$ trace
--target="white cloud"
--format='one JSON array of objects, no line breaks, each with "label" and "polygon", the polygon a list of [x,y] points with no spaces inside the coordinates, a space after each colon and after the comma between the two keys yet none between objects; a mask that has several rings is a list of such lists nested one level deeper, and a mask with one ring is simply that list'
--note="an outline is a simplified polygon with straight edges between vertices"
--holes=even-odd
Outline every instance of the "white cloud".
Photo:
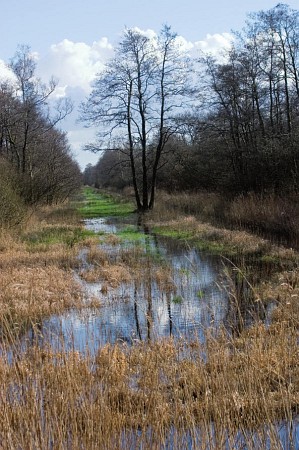
[{"label": "white cloud", "polygon": [[206,54],[210,54],[216,57],[221,57],[221,53],[226,50],[229,50],[231,46],[234,39],[233,35],[229,33],[223,33],[219,34],[217,33],[212,35],[208,33],[204,40],[196,41],[193,46],[198,50],[202,51]]},{"label": "white cloud", "polygon": [[8,66],[7,65],[3,60],[0,60],[0,83],[8,81],[6,82],[14,83],[16,80],[15,76]]},{"label": "white cloud", "polygon": [[46,56],[40,59],[38,66],[38,71],[43,79],[47,79],[52,75],[59,80],[59,90],[58,95],[62,96],[67,87],[81,87],[86,93],[90,93],[90,82],[94,79],[95,75],[103,69],[106,61],[113,54],[113,48],[106,37],[102,37],[99,41],[95,42],[91,45],[81,42],[75,42],[65,39],[59,43],[51,45],[50,50]]},{"label": "white cloud", "polygon": [[194,48],[194,44],[190,41],[188,41],[182,36],[177,36],[176,41],[180,49],[184,52],[184,51],[189,52]]},{"label": "white cloud", "polygon": [[177,36],[176,40],[178,45],[181,50],[186,52],[192,57],[197,58],[199,52],[212,55],[221,60],[223,51],[230,50],[231,46],[234,39],[233,35],[229,33],[225,33],[219,34],[218,33],[213,35],[209,34],[206,35],[205,39],[199,41],[193,42],[187,40],[182,36]]},{"label": "white cloud", "polygon": [[[75,122],[78,115],[77,108],[81,101],[83,101],[91,91],[91,84],[97,74],[103,70],[107,61],[112,57],[114,51],[113,47],[106,37],[103,37],[99,40],[94,42],[90,45],[83,42],[74,42],[67,39],[52,45],[49,50],[47,55],[40,58],[37,65],[37,74],[45,83],[52,76],[58,80],[58,85],[55,94],[56,98],[68,96],[74,101],[75,107],[74,111],[64,124],[65,128],[68,132],[69,140],[77,159],[82,167],[89,162],[95,163],[99,156],[80,150],[86,143],[92,141],[94,130],[84,128],[79,124]],[[195,42],[188,41],[182,36],[178,36],[177,40],[182,50],[188,52],[191,57],[198,57],[198,52],[203,52],[221,59],[221,52],[230,48],[234,37],[229,33],[223,33],[221,34],[209,34],[202,40]],[[158,34],[151,29],[143,30],[136,27],[134,29],[139,32],[150,38],[155,38]],[[0,61],[0,77],[2,72],[1,68],[4,63]]]},{"label": "white cloud", "polygon": [[[102,71],[108,59],[113,56],[113,47],[106,37],[102,37],[99,41],[95,41],[90,45],[83,42],[74,42],[67,39],[51,46],[47,55],[39,59],[37,67],[38,75],[45,81],[49,79],[52,75],[58,80],[58,88],[56,92],[57,97],[65,96],[68,88],[79,88],[83,90],[86,95],[90,93],[91,87],[91,83],[94,79],[97,73]],[[177,41],[181,49],[189,52],[191,56],[196,56],[199,51],[211,54],[216,57],[220,57],[223,50],[229,49],[233,40],[233,36],[229,33],[223,33],[221,34],[209,34],[202,40],[194,42],[188,41],[182,36],[178,36]],[[136,27],[133,29],[151,38],[157,37],[156,31],[149,29],[143,30]]]},{"label": "white cloud", "polygon": [[133,30],[150,39],[153,39],[157,37],[157,33],[153,30],[151,29],[143,30],[137,27],[133,27],[132,30]]}]

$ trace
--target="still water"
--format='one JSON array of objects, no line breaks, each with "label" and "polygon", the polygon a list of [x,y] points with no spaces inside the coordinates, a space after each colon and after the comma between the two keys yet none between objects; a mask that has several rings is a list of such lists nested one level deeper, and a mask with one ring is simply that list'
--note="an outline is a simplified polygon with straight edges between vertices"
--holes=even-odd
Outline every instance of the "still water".
[{"label": "still water", "polygon": [[[219,257],[215,257],[172,239],[162,239],[145,232],[143,245],[143,257],[140,262],[143,266],[143,278],[136,281],[121,283],[117,288],[110,288],[103,294],[102,283],[89,283],[80,279],[86,293],[86,301],[95,297],[99,299],[101,306],[96,308],[86,308],[82,311],[72,310],[45,320],[29,332],[26,341],[38,341],[40,345],[50,345],[57,349],[61,348],[94,354],[98,348],[107,343],[125,342],[131,344],[138,340],[151,340],[168,336],[187,339],[195,338],[203,341],[206,330],[216,331],[223,325],[229,330],[236,330],[239,326],[250,323],[256,312],[248,305],[238,305],[237,312],[227,292],[231,289],[232,278],[228,283],[224,276],[224,261]],[[100,218],[85,220],[86,229],[111,234],[124,229],[128,224]],[[116,245],[99,244],[104,250],[116,255],[126,247],[134,246],[134,243],[126,241]],[[169,272],[166,284],[153,275],[158,269],[161,278],[165,272]],[[83,267],[88,265],[86,258],[87,249],[79,255]]]},{"label": "still water", "polygon": [[[137,340],[149,341],[163,337],[171,336],[177,339],[198,339],[204,343],[206,330],[215,334],[222,326],[230,333],[238,332],[239,328],[248,325],[256,318],[268,321],[273,305],[269,305],[269,310],[257,311],[255,302],[250,300],[250,290],[233,270],[226,277],[228,261],[197,250],[183,243],[170,239],[160,238],[146,232],[143,239],[143,256],[141,260],[143,278],[136,281],[124,282],[116,287],[103,291],[101,283],[89,283],[80,278],[79,272],[74,274],[86,291],[86,302],[95,297],[101,301],[98,308],[87,307],[82,311],[72,310],[60,315],[51,317],[38,324],[28,332],[23,342],[24,348],[37,343],[41,346],[50,346],[55,350],[74,350],[94,356],[100,347],[108,343],[126,343],[132,346]],[[279,422],[270,426],[266,425],[259,430],[245,430],[237,432],[235,436],[227,435],[223,441],[225,449],[243,449],[256,448],[271,449],[271,441],[274,434],[283,449],[299,449],[299,420],[296,416],[293,420]],[[185,448],[202,448],[201,443],[205,436],[200,428],[177,435],[177,431],[174,426],[168,433],[162,449]],[[111,444],[111,448],[138,448],[141,437],[149,442],[156,442],[149,428],[143,438],[140,430],[124,430],[121,443]],[[85,224],[88,229],[106,234],[116,233],[129,225],[102,219],[89,219]],[[104,242],[98,244],[116,258],[120,252],[135,245],[131,242],[124,242],[112,245]],[[209,432],[209,446],[204,448],[217,448],[216,432],[211,422]],[[86,268],[90,264],[87,259],[88,249],[84,249],[78,256],[82,267]],[[155,274],[158,270],[163,279],[163,272],[172,274],[166,278],[167,283],[161,283]]]}]

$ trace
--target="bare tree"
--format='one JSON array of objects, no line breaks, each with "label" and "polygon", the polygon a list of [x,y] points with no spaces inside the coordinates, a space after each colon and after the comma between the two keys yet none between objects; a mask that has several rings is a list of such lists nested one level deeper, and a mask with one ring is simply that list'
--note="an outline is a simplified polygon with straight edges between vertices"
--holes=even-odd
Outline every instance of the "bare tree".
[{"label": "bare tree", "polygon": [[157,176],[162,155],[168,140],[177,130],[176,115],[187,107],[191,91],[189,83],[190,63],[179,43],[177,36],[168,26],[164,26],[159,36],[149,38],[139,30],[127,29],[116,51],[114,58],[110,60],[104,72],[99,74],[95,82],[90,96],[81,108],[81,119],[90,126],[95,126],[99,127],[98,135],[99,141],[94,147],[99,149],[116,148],[126,153],[129,158],[137,208],[140,212],[154,208]]},{"label": "bare tree", "polygon": [[287,179],[296,186],[298,175],[298,115],[299,99],[298,95],[299,53],[298,49],[299,27],[299,14],[285,5],[280,4],[270,10],[251,14],[243,31],[237,35],[232,48],[227,54],[224,62],[209,57],[205,59],[206,71],[204,79],[209,85],[209,97],[205,107],[209,112],[206,119],[210,129],[214,129],[216,138],[226,150],[226,156],[230,161],[235,181],[234,188],[244,191],[251,189],[262,190],[273,186],[278,191]]},{"label": "bare tree", "polygon": [[53,110],[51,115],[48,100],[55,90],[58,83],[52,77],[48,84],[44,84],[35,74],[36,68],[36,63],[29,47],[24,45],[19,47],[14,56],[11,60],[10,67],[16,78],[16,96],[19,101],[20,106],[19,111],[19,135],[18,144],[15,149],[20,155],[20,169],[24,174],[30,167],[30,152],[31,142],[35,140],[37,136],[44,134],[72,111],[72,105],[69,99],[59,100]]}]

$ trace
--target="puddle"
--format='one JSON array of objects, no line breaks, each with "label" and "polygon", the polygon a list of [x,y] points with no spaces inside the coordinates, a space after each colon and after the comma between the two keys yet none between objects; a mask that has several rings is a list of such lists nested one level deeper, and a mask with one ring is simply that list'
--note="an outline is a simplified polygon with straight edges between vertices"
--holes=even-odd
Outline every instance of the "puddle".
[{"label": "puddle", "polygon": [[90,219],[86,219],[84,220],[85,226],[88,230],[91,230],[95,232],[112,233],[116,233],[118,229],[117,224],[115,223],[109,223],[108,219],[100,218],[92,218]]}]

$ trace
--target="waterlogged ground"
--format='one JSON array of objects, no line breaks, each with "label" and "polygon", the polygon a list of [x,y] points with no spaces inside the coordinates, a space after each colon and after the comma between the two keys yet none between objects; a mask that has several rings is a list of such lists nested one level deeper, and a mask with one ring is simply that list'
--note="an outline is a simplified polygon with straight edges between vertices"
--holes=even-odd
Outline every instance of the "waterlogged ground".
[{"label": "waterlogged ground", "polygon": [[[135,216],[109,216],[109,207],[117,208],[109,198],[105,198],[106,218],[92,219],[94,197],[91,192],[89,201],[85,203],[85,234],[87,238],[82,246],[74,247],[75,242],[82,242],[82,229],[76,233],[68,228],[60,229],[58,234],[52,227],[41,235],[36,233],[29,236],[32,247],[59,242],[66,236],[68,248],[74,250],[73,273],[85,291],[85,307],[51,316],[35,324],[22,340],[3,349],[1,394],[6,401],[0,433],[1,448],[94,448],[104,442],[106,448],[180,449],[205,448],[246,449],[299,448],[297,384],[297,315],[287,314],[297,297],[296,278],[280,278],[282,292],[286,292],[284,321],[270,320],[274,302],[266,308],[256,301],[250,278],[231,261],[193,248],[190,240],[159,237],[137,223]],[[55,277],[59,295],[66,284],[65,277],[60,285]],[[266,322],[266,327],[260,322],[247,329],[256,318]],[[32,434],[23,439],[23,431],[33,429]],[[219,340],[213,337],[224,327],[227,332],[219,333]],[[37,429],[40,434],[40,444],[36,443]],[[6,435],[6,447],[1,440]]]},{"label": "waterlogged ground", "polygon": [[[29,332],[27,339],[46,347],[50,344],[55,350],[73,350],[95,356],[99,348],[108,343],[124,343],[130,345],[142,341],[146,342],[169,336],[184,340],[194,339],[203,342],[207,331],[215,333],[223,326],[231,333],[236,333],[240,327],[247,326],[261,312],[254,309],[250,297],[250,291],[237,271],[235,279],[226,276],[228,261],[220,257],[203,252],[170,238],[160,238],[139,227],[115,218],[85,219],[85,228],[100,234],[98,249],[110,254],[110,262],[116,262],[119,255],[136,251],[137,265],[144,277],[121,282],[115,287],[106,285],[105,281],[90,282],[82,277],[82,271],[90,269],[93,265],[88,258],[89,248],[83,249],[79,256],[82,269],[75,275],[85,287],[87,293],[86,302],[94,298],[100,299],[101,307],[87,308],[79,312],[75,310],[47,319]],[[178,433],[176,426],[170,428],[162,444],[157,444],[155,434],[150,427],[146,430],[126,428],[120,441],[118,436],[115,443],[111,442],[106,448],[155,448],[164,449],[223,448],[228,450],[235,449],[299,449],[299,419],[295,417],[292,421],[283,420],[254,429],[245,428],[233,432],[223,429],[220,441],[217,429],[212,422],[204,429],[195,425],[188,431]],[[238,292],[245,301],[236,307],[233,301]],[[262,318],[267,321],[273,305],[269,305]],[[186,356],[182,347],[182,359]]]},{"label": "waterlogged ground", "polygon": [[[99,347],[107,343],[125,342],[131,344],[137,341],[150,341],[162,337],[173,336],[177,338],[198,339],[202,342],[207,331],[217,332],[222,325],[232,332],[237,331],[239,327],[250,323],[256,312],[246,303],[243,311],[237,311],[228,295],[232,280],[225,279],[224,261],[220,257],[200,251],[174,239],[158,237],[141,228],[116,218],[85,219],[86,229],[100,234],[98,249],[107,253],[112,261],[117,259],[118,255],[127,252],[136,255],[138,269],[142,273],[136,278],[118,282],[117,286],[101,281],[86,281],[80,272],[75,274],[86,290],[86,302],[96,299],[100,301],[100,307],[87,308],[82,311],[73,310],[47,319],[33,328],[26,337],[31,341],[38,339],[40,345],[50,345],[57,349],[69,349],[95,354]],[[88,249],[84,249],[79,256],[83,271],[94,267],[88,260]],[[111,238],[114,234],[118,238],[111,243]],[[241,286],[245,293],[246,287]]]}]

